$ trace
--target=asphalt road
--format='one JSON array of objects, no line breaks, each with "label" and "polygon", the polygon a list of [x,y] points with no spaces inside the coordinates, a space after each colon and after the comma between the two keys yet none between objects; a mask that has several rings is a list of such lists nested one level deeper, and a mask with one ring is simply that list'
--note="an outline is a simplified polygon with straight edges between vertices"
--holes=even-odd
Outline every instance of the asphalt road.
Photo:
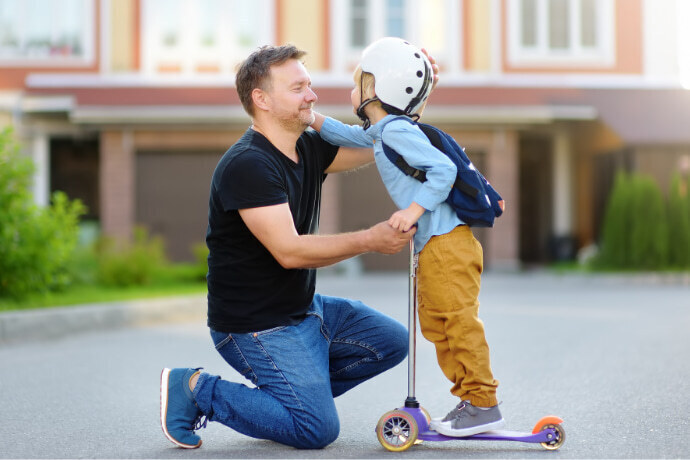
[{"label": "asphalt road", "polygon": [[[559,451],[547,452],[538,445],[501,442],[428,442],[401,453],[389,453],[380,446],[373,430],[381,414],[402,404],[407,390],[407,362],[337,399],[341,422],[341,437],[331,445],[319,451],[300,451],[271,442],[248,438],[215,423],[200,432],[205,444],[196,451],[177,450],[162,434],[158,420],[159,402],[158,383],[161,367],[201,366],[230,380],[243,381],[214,351],[202,318],[184,323],[150,325],[78,334],[60,339],[0,346],[0,458],[494,458],[690,458],[690,286],[669,285],[644,278],[569,278],[540,274],[514,275],[486,274],[484,280],[480,312],[486,326],[495,376],[500,380],[499,397],[509,429],[530,431],[539,418],[550,413],[563,417],[568,440]],[[358,298],[405,322],[407,303],[407,279],[405,274],[351,278],[320,277],[320,292]],[[420,337],[418,343],[417,397],[433,416],[445,414],[456,403],[435,361],[433,347]]]}]

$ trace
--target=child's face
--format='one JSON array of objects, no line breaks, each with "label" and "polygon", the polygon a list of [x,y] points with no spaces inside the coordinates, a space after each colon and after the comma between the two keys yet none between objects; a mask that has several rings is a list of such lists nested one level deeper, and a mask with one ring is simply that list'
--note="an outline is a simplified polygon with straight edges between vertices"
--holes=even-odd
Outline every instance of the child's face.
[{"label": "child's face", "polygon": [[361,103],[361,95],[360,84],[361,68],[358,67],[355,71],[353,75],[354,87],[351,93],[351,102],[353,109],[353,111],[356,115],[356,112]]},{"label": "child's face", "polygon": [[356,115],[356,112],[361,103],[360,91],[358,86],[356,84],[351,93],[351,102],[353,109],[353,113],[354,111]]}]

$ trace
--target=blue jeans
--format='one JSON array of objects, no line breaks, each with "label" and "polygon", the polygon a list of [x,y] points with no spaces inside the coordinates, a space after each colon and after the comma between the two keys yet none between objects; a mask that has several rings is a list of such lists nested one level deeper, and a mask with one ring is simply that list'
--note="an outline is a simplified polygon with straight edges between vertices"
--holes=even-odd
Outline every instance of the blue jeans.
[{"label": "blue jeans", "polygon": [[196,403],[209,420],[219,422],[247,436],[275,441],[298,448],[322,448],[334,441],[339,433],[339,422],[334,399],[359,384],[395,366],[406,357],[408,340],[406,328],[398,322],[357,301],[316,294],[306,318],[300,324],[249,333],[231,334],[210,331],[218,353],[237,371],[253,383],[253,387],[223,380],[218,376],[202,373],[194,390]]}]

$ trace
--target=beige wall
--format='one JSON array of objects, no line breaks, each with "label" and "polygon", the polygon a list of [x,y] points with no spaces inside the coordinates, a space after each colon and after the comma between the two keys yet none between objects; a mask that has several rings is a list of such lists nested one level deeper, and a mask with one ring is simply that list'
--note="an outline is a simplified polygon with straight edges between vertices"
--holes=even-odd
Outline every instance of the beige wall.
[{"label": "beige wall", "polygon": [[464,66],[466,70],[485,72],[490,70],[491,60],[491,2],[484,0],[465,0],[464,16],[463,23],[465,28],[464,33],[465,40],[464,45]]},{"label": "beige wall", "polygon": [[673,176],[678,173],[683,173],[686,177],[689,172],[687,168],[690,161],[690,146],[682,145],[675,145],[667,146],[659,145],[657,146],[645,146],[636,149],[635,156],[635,165],[637,172],[647,175],[653,178],[659,186],[661,192],[664,196],[668,196]]},{"label": "beige wall", "polygon": [[134,70],[136,65],[136,60],[135,51],[138,44],[134,43],[138,35],[135,22],[136,13],[135,8],[135,0],[111,0],[110,7],[110,15],[111,19],[110,30],[110,35],[111,51],[110,62],[111,70],[115,72],[130,71]]},{"label": "beige wall", "polygon": [[10,113],[0,112],[0,129],[4,129],[4,127],[11,125],[12,119],[12,117]]},{"label": "beige wall", "polygon": [[277,18],[278,24],[278,38],[279,44],[291,43],[309,53],[305,58],[305,66],[312,71],[319,71],[327,68],[328,39],[327,34],[327,2],[319,0],[281,0],[277,2],[278,10]]}]

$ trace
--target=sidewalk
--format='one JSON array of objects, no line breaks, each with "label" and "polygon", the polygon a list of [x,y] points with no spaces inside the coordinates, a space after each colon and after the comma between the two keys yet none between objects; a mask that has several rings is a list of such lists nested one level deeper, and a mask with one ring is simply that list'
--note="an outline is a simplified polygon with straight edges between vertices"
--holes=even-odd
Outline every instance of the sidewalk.
[{"label": "sidewalk", "polygon": [[204,321],[206,314],[206,295],[198,295],[105,303],[6,312],[0,314],[0,345],[55,339],[84,331],[103,330],[152,323],[187,321],[193,319]]},{"label": "sidewalk", "polygon": [[[205,323],[207,303],[205,293],[187,296],[116,302],[16,311],[0,313],[0,346],[4,345],[56,339],[85,331],[104,330],[145,324],[196,321]],[[574,273],[561,274],[543,270],[534,270],[516,273],[486,272],[483,276],[482,291],[495,289],[491,286],[500,286],[501,290],[515,290],[523,286],[525,282],[539,286],[548,286],[557,283],[580,286],[584,289],[597,286],[619,286],[623,289],[627,286],[690,286],[690,273],[667,274],[663,273],[615,274],[596,274]],[[359,275],[339,275],[326,271],[317,276],[317,290],[324,293],[357,298],[357,293],[367,292],[388,297],[394,293],[406,307],[407,272],[384,273],[363,273]]]}]

